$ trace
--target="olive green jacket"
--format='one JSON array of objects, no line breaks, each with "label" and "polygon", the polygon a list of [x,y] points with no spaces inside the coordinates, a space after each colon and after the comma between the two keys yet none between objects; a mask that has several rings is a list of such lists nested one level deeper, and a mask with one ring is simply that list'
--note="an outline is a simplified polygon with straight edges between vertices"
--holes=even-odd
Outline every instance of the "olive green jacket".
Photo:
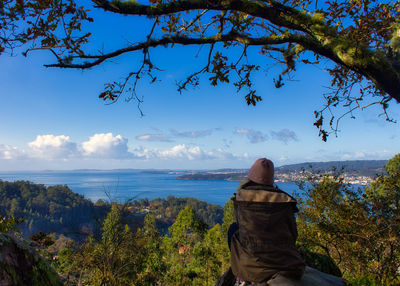
[{"label": "olive green jacket", "polygon": [[296,204],[296,200],[286,193],[277,188],[270,186],[255,185],[247,186],[245,185],[233,199],[234,205],[235,219],[239,226],[239,230],[233,235],[231,245],[231,265],[233,274],[246,280],[252,282],[261,282],[270,279],[277,273],[291,278],[300,279],[304,271],[305,264],[295,245],[297,237],[297,228],[294,213],[298,211]]}]

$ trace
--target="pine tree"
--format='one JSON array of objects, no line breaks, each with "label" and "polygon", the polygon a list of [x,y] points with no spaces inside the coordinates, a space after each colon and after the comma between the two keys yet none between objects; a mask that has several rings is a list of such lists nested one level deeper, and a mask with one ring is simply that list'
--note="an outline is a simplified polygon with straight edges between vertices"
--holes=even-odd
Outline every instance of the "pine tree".
[{"label": "pine tree", "polygon": [[103,233],[100,241],[98,243],[92,238],[82,247],[76,257],[78,260],[77,265],[81,270],[84,275],[83,280],[90,285],[105,285],[113,286],[132,285],[132,281],[135,281],[137,271],[136,267],[137,263],[137,249],[135,243],[134,236],[127,225],[123,226],[121,218],[121,212],[117,204],[113,204],[111,210],[107,215],[102,228]]},{"label": "pine tree", "polygon": [[166,266],[163,257],[165,255],[161,247],[162,240],[156,226],[155,218],[153,214],[147,214],[144,219],[144,224],[143,228],[138,230],[135,237],[138,250],[138,266],[139,270],[137,280],[135,281],[135,285],[158,285],[160,282],[166,270]]},{"label": "pine tree", "polygon": [[207,225],[196,216],[194,212],[190,207],[186,206],[178,215],[174,224],[169,228],[170,236],[163,239],[163,247],[166,255],[167,272],[165,278],[165,282],[169,285],[194,285],[194,279],[200,275],[195,270],[195,258],[193,255],[194,248],[197,242],[199,242],[203,239],[207,229]]}]

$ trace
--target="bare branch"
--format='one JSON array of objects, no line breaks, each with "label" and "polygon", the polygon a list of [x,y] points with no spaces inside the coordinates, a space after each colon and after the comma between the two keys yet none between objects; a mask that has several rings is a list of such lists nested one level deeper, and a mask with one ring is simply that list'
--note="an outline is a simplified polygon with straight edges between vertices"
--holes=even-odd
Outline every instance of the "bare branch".
[{"label": "bare branch", "polygon": [[182,93],[182,90],[185,90],[187,85],[189,84],[190,85],[197,86],[198,84],[198,75],[202,73],[207,72],[209,71],[209,67],[211,63],[211,58],[214,46],[212,43],[208,54],[208,60],[206,66],[194,73],[187,77],[185,81],[181,84],[182,83],[178,83],[178,92]]}]

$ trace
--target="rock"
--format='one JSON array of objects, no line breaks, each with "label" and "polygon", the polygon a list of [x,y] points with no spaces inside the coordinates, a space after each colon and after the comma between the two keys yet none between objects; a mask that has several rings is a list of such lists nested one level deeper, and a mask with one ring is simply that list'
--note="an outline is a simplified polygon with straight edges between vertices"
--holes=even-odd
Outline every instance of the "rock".
[{"label": "rock", "polygon": [[267,282],[269,286],[342,286],[346,285],[344,281],[340,278],[332,275],[321,272],[316,269],[307,266],[301,280],[292,280],[280,275]]},{"label": "rock", "polygon": [[8,234],[0,233],[0,286],[27,286],[25,285],[34,286],[54,286],[63,285],[63,284],[55,271],[49,265],[46,260],[41,257],[32,247],[28,246],[26,242],[21,239],[16,238]]},{"label": "rock", "polygon": [[[267,286],[346,286],[345,282],[340,278],[332,275],[321,272],[314,268],[306,266],[305,271],[303,275],[301,280],[294,280],[278,274],[277,276],[267,282]],[[235,278],[230,267],[224,274],[217,282],[214,286],[231,286],[235,285]]]},{"label": "rock", "polygon": [[302,278],[302,285],[317,286],[341,286],[346,285],[344,281],[340,278],[332,275],[321,272],[316,269],[310,267],[306,267],[305,272]]},{"label": "rock", "polygon": [[341,277],[342,275],[341,271],[332,259],[326,255],[321,254],[319,253],[313,252],[304,247],[299,246],[301,247],[298,248],[305,261],[306,265],[316,269],[324,273],[330,274],[334,276]]}]

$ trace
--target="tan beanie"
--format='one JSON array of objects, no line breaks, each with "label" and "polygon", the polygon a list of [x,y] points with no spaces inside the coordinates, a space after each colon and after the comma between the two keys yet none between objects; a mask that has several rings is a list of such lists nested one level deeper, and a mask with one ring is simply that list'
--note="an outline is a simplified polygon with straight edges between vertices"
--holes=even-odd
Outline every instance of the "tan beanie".
[{"label": "tan beanie", "polygon": [[250,169],[248,174],[248,178],[249,180],[259,184],[268,185],[273,185],[274,181],[274,167],[273,162],[265,158],[260,158],[255,161],[255,162]]}]

